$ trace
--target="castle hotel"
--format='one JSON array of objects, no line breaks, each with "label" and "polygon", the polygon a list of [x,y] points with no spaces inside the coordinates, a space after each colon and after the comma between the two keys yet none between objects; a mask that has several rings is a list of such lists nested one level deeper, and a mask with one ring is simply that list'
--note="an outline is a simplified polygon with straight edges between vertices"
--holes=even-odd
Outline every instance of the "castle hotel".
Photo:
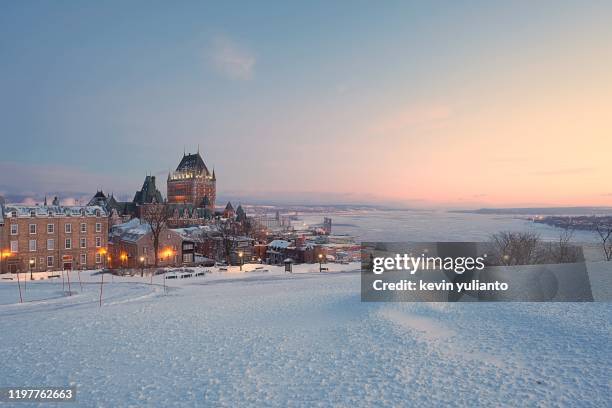
[{"label": "castle hotel", "polygon": [[173,204],[189,204],[201,208],[205,208],[214,212],[216,196],[216,178],[214,170],[210,173],[202,158],[199,153],[193,154],[185,154],[175,171],[170,173],[167,180],[167,195],[168,203]]}]

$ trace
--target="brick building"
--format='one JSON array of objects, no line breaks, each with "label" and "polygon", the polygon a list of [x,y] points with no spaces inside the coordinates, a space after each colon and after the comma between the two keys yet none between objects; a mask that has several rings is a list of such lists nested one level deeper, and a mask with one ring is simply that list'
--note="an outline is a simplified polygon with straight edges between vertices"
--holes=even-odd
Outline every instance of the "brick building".
[{"label": "brick building", "polygon": [[[151,230],[149,225],[141,222],[139,218],[135,218],[125,223],[113,226],[110,233],[109,254],[110,258],[109,267],[116,268],[137,268],[142,266],[147,267],[151,266],[155,264],[155,255]],[[178,233],[171,229],[166,228],[160,233],[159,240],[159,247],[158,266],[178,265],[182,263],[182,246],[183,238]]]},{"label": "brick building", "polygon": [[175,171],[170,173],[167,180],[167,190],[168,202],[171,204],[189,204],[199,208],[206,208],[213,212],[215,211],[216,191],[216,176],[214,170],[211,174],[199,153],[193,154],[185,154]]},{"label": "brick building", "polygon": [[102,267],[104,259],[100,252],[107,247],[108,231],[108,216],[104,209],[98,206],[60,206],[56,197],[52,205],[37,205],[33,206],[14,204],[2,205],[0,228],[0,248],[3,255],[0,270],[4,272],[25,272],[30,270],[30,261],[34,272],[40,271],[78,269],[92,269]]}]

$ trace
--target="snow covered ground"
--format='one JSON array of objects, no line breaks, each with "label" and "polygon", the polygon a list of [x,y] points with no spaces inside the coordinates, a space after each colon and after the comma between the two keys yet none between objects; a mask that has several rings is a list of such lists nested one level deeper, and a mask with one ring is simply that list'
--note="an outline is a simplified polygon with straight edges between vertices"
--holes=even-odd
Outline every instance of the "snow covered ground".
[{"label": "snow covered ground", "polygon": [[77,385],[77,406],[121,407],[126,406],[400,406],[612,406],[612,374],[612,305],[608,303],[519,303],[509,304],[479,303],[457,304],[423,303],[360,303],[358,265],[330,265],[330,272],[319,273],[318,264],[294,266],[294,274],[284,273],[282,268],[266,266],[267,273],[248,265],[242,273],[237,268],[186,279],[168,280],[166,292],[158,275],[151,286],[148,277],[105,278],[103,306],[99,308],[100,275],[90,271],[81,273],[82,289],[75,271],[71,277],[72,296],[64,296],[61,279],[27,282],[26,303],[20,304],[16,281],[0,280],[0,374],[0,387],[10,386]]}]

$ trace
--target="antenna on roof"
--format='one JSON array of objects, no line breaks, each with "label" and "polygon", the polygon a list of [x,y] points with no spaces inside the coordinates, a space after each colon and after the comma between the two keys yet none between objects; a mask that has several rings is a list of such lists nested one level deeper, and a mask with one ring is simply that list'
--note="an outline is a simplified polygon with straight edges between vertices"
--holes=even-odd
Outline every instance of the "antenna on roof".
[{"label": "antenna on roof", "polygon": [[197,152],[199,155],[199,144],[198,142],[197,148]]}]

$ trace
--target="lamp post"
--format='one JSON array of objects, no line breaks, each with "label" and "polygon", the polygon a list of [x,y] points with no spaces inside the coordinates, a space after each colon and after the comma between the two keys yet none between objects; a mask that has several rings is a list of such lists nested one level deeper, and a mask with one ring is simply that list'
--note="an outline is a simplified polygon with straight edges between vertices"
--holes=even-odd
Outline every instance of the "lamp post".
[{"label": "lamp post", "polygon": [[144,256],[142,256],[138,259],[140,260],[141,268],[141,277],[145,276],[144,275],[144,264],[145,260]]},{"label": "lamp post", "polygon": [[320,252],[318,255],[319,263],[319,272],[322,272],[322,260],[323,256]]},{"label": "lamp post", "polygon": [[243,269],[243,255],[244,255],[242,251],[241,250],[238,254],[238,255],[240,259],[240,271],[244,270]]},{"label": "lamp post", "polygon": [[34,259],[30,259],[29,262],[30,276],[30,280],[33,280],[33,267],[35,262]]}]

